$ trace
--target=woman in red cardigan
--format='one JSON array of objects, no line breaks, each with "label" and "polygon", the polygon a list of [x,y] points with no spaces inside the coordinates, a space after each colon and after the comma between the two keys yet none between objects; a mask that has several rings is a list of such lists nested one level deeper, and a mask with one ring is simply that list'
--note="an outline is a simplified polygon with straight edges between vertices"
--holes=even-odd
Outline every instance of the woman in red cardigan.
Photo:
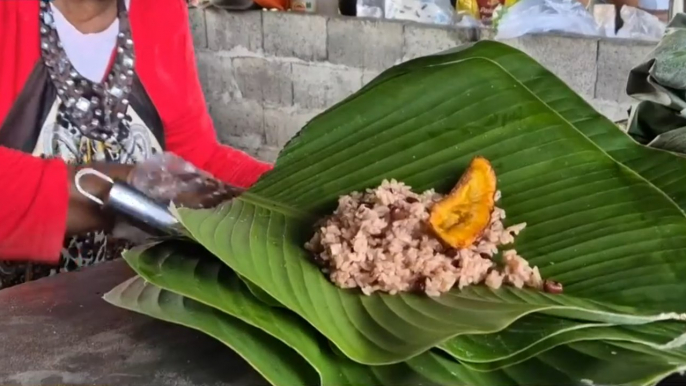
[{"label": "woman in red cardigan", "polygon": [[[163,151],[172,152],[229,184],[241,187],[249,186],[271,167],[241,152],[218,143],[199,83],[185,0],[28,0],[0,2],[0,288],[56,272],[67,271],[117,257],[125,245],[109,236],[105,230],[111,228],[111,221],[92,203],[76,192],[73,177],[78,168],[87,165],[118,179],[125,179],[135,164]],[[104,194],[108,187],[91,180],[87,188],[98,194]]]}]

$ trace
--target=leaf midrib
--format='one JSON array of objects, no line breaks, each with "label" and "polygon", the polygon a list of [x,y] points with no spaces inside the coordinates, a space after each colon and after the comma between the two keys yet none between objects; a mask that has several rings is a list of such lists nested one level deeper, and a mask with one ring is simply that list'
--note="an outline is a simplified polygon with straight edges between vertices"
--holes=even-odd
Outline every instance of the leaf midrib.
[{"label": "leaf midrib", "polygon": [[316,220],[315,216],[290,206],[285,205],[276,201],[275,200],[246,191],[236,198],[246,203],[262,208],[279,213],[287,217],[294,218],[299,220],[310,221],[314,222]]}]

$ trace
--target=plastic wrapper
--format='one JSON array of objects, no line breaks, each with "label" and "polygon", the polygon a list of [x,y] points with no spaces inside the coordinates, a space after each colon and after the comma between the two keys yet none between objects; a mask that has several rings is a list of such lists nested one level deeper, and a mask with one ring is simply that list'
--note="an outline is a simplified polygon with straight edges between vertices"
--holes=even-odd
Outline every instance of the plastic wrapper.
[{"label": "plastic wrapper", "polygon": [[616,25],[616,7],[612,4],[597,4],[593,6],[593,15],[595,20],[598,25],[601,32],[604,36],[608,36],[610,37],[615,35]]},{"label": "plastic wrapper", "polygon": [[454,25],[458,27],[467,28],[478,28],[482,26],[482,24],[472,16],[470,14],[459,12],[454,17],[455,20]]},{"label": "plastic wrapper", "polygon": [[459,13],[466,13],[474,19],[479,21],[485,25],[491,25],[493,22],[494,10],[500,6],[511,7],[519,0],[456,0],[456,8]]},{"label": "plastic wrapper", "polygon": [[384,0],[356,0],[356,17],[380,18],[384,18]]},{"label": "plastic wrapper", "polygon": [[357,0],[357,17],[371,17],[413,21],[432,24],[447,25],[453,23],[454,11],[449,0]]},{"label": "plastic wrapper", "polygon": [[623,23],[620,29],[615,34],[616,26],[615,7],[610,4],[606,4],[594,6],[594,17],[600,28],[606,37],[613,37],[634,39],[658,41],[663,36],[666,26],[658,17],[638,8],[627,6],[621,7],[620,16]]},{"label": "plastic wrapper", "polygon": [[[162,153],[154,156],[135,166],[129,175],[128,184],[159,203],[166,206],[173,202],[174,205],[196,209],[213,207],[242,193],[243,189],[230,186],[219,181],[207,173],[198,169],[193,165],[170,153]],[[138,228],[120,220],[115,226],[113,233],[113,237],[125,239],[138,243],[150,237]]]},{"label": "plastic wrapper", "polygon": [[449,0],[386,0],[384,13],[386,19],[404,20],[443,25],[453,24],[454,10]]},{"label": "plastic wrapper", "polygon": [[529,34],[552,32],[562,32],[598,36],[603,34],[593,17],[586,9],[582,3],[577,0],[521,0],[512,6],[507,8],[498,22],[495,39],[510,39]]},{"label": "plastic wrapper", "polygon": [[620,10],[620,15],[624,23],[617,33],[615,37],[658,41],[664,35],[666,26],[658,17],[640,9],[626,6]]},{"label": "plastic wrapper", "polygon": [[356,5],[357,17],[381,18],[412,21],[424,23],[443,25],[454,25],[456,20],[461,18],[456,16],[454,10],[449,0],[357,0]]}]

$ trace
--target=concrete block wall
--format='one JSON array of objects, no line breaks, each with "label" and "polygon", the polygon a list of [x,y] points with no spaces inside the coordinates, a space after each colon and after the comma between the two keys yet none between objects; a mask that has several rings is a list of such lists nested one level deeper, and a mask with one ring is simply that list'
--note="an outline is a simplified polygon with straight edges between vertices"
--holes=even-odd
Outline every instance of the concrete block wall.
[{"label": "concrete block wall", "polygon": [[[493,37],[490,30],[446,28],[412,23],[260,11],[230,13],[225,11],[192,9],[191,19],[199,71],[209,110],[215,122],[220,140],[265,160],[273,161],[284,144],[312,117],[356,91],[386,68],[409,59],[442,51],[463,43]],[[630,69],[647,55],[655,44],[638,41],[601,39],[548,35],[525,37],[506,42],[530,54],[556,74],[612,120],[624,119],[631,100],[624,93],[625,82]]]}]

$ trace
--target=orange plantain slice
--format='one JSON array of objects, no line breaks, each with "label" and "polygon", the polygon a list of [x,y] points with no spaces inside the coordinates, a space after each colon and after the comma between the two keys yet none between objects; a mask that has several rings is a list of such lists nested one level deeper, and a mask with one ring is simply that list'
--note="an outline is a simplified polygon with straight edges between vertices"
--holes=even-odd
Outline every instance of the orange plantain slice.
[{"label": "orange plantain slice", "polygon": [[454,248],[466,248],[473,244],[489,224],[492,212],[495,204],[496,178],[494,170],[488,160],[482,157],[475,157],[452,191],[444,198],[432,207],[429,220],[431,227],[438,237],[447,244]]}]

